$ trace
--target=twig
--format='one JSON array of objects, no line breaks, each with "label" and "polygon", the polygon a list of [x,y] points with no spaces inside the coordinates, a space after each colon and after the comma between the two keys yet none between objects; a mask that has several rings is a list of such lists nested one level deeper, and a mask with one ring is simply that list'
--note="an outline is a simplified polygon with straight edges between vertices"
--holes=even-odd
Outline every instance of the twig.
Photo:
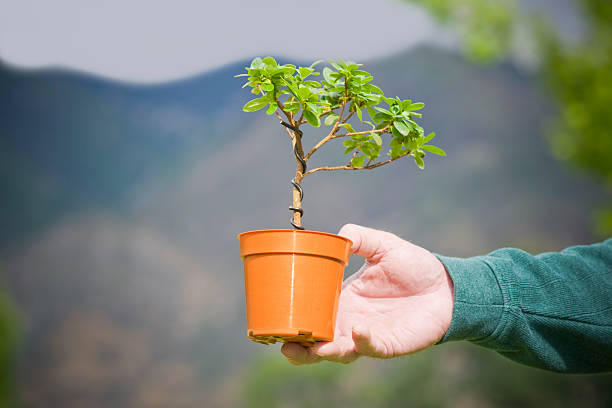
[{"label": "twig", "polygon": [[353,164],[353,161],[357,155],[359,151],[359,148],[356,148],[348,164],[351,167],[353,167],[352,162]]},{"label": "twig", "polygon": [[370,130],[370,131],[353,132],[340,135],[334,135],[338,137],[345,136],[354,136],[367,134],[376,133],[386,133],[390,126],[386,126],[386,127],[379,129]]},{"label": "twig", "polygon": [[403,157],[410,155],[413,151],[408,151],[394,158],[389,159],[385,161],[363,166],[357,167],[353,167],[348,165],[340,166],[321,167],[310,170],[303,174],[304,178],[305,177],[310,174],[320,171],[348,170],[364,170],[373,169],[390,163]]},{"label": "twig", "polygon": [[346,115],[348,116],[342,121],[342,124],[346,123],[355,112],[353,111],[348,114],[350,115]]},{"label": "twig", "polygon": [[328,109],[330,110],[325,111],[318,115],[319,117],[320,118],[321,118],[326,115],[333,112],[333,109]]},{"label": "twig", "polygon": [[303,157],[306,162],[312,155],[315,152],[324,144],[328,141],[332,139],[334,135],[337,130],[345,110],[346,104],[346,100],[342,104],[340,113],[337,120],[329,134],[322,139]]}]

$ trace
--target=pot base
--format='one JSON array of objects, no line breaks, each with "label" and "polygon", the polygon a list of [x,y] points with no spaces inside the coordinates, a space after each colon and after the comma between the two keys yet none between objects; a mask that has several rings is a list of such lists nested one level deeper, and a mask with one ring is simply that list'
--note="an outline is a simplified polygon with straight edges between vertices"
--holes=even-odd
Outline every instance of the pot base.
[{"label": "pot base", "polygon": [[281,330],[259,331],[252,330],[248,331],[248,338],[255,342],[268,345],[277,343],[278,342],[287,343],[291,342],[295,343],[299,343],[304,346],[312,346],[318,341],[331,341],[332,339],[317,336],[313,336],[312,332],[308,331],[280,329]]}]

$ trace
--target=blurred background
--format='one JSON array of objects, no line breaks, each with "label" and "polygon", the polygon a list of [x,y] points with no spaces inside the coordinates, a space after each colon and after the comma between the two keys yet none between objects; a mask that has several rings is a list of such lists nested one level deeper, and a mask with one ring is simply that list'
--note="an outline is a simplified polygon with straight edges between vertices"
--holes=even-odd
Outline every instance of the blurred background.
[{"label": "blurred background", "polygon": [[[243,279],[236,235],[246,230],[289,227],[290,180],[295,164],[287,137],[274,118],[240,111],[250,95],[235,78],[254,56],[274,55],[281,63],[309,64],[316,59],[337,56],[363,63],[386,94],[425,102],[423,126],[449,154],[447,158],[428,157],[424,172],[407,159],[372,172],[318,173],[305,181],[304,222],[308,229],[335,232],[347,221],[388,230],[435,252],[468,258],[508,245],[536,253],[599,241],[612,233],[612,168],[612,3],[601,0],[451,0],[300,2],[275,0],[207,2],[106,2],[95,6],[65,0],[50,2],[0,2],[0,306],[0,406],[41,407],[534,407],[612,407],[612,375],[561,375],[520,366],[489,351],[467,343],[444,344],[412,356],[385,361],[363,359],[345,367],[328,363],[296,368],[285,361],[277,346],[263,346],[246,340]],[[332,164],[344,160],[334,148],[312,159]],[[310,147],[321,134],[308,130],[303,142]],[[347,275],[359,268],[360,259],[352,259]]]}]

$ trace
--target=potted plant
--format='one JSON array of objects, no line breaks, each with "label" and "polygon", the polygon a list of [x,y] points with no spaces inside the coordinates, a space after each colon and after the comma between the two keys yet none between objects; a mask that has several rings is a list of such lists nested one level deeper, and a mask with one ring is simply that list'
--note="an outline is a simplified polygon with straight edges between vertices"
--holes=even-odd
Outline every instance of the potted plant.
[{"label": "potted plant", "polygon": [[[320,60],[305,68],[289,64],[280,65],[271,57],[254,59],[244,74],[236,77],[248,77],[245,84],[257,98],[247,102],[242,110],[249,112],[264,110],[269,115],[276,115],[289,137],[296,162],[296,173],[292,181],[291,229],[252,231],[239,234],[241,256],[244,262],[248,337],[257,342],[268,344],[278,341],[308,343],[333,340],[338,302],[344,269],[347,264],[352,243],[346,238],[333,234],[305,230],[302,224],[303,179],[317,172],[374,169],[410,155],[420,169],[424,168],[425,151],[444,156],[445,151],[428,143],[434,138],[435,132],[425,136],[424,129],[415,121],[422,116],[418,111],[424,107],[424,103],[386,97],[381,89],[371,83],[373,76],[362,69],[360,64],[338,60],[323,68],[321,81],[313,79],[322,74],[315,69]],[[348,163],[308,169],[308,160],[327,143],[342,138]],[[331,128],[326,136],[314,143],[308,152],[304,150],[302,125],[308,125],[319,128],[322,124]],[[380,159],[384,139],[388,139],[389,149],[384,159]]]}]

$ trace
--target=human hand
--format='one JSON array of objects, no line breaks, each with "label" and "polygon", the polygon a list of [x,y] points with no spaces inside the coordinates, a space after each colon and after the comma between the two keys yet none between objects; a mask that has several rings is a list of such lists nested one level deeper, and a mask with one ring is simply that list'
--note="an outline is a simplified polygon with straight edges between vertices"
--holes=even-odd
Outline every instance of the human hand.
[{"label": "human hand", "polygon": [[318,343],[308,348],[296,343],[285,343],[281,350],[290,362],[297,365],[313,363],[324,360],[346,363],[350,363],[362,355],[379,358],[388,358],[409,354],[423,349],[435,343],[442,338],[450,326],[453,306],[453,283],[442,263],[428,251],[385,231],[347,224],[340,230],[339,234],[353,241],[352,252],[365,258],[365,262],[359,271],[345,281],[340,297],[334,341]]}]

